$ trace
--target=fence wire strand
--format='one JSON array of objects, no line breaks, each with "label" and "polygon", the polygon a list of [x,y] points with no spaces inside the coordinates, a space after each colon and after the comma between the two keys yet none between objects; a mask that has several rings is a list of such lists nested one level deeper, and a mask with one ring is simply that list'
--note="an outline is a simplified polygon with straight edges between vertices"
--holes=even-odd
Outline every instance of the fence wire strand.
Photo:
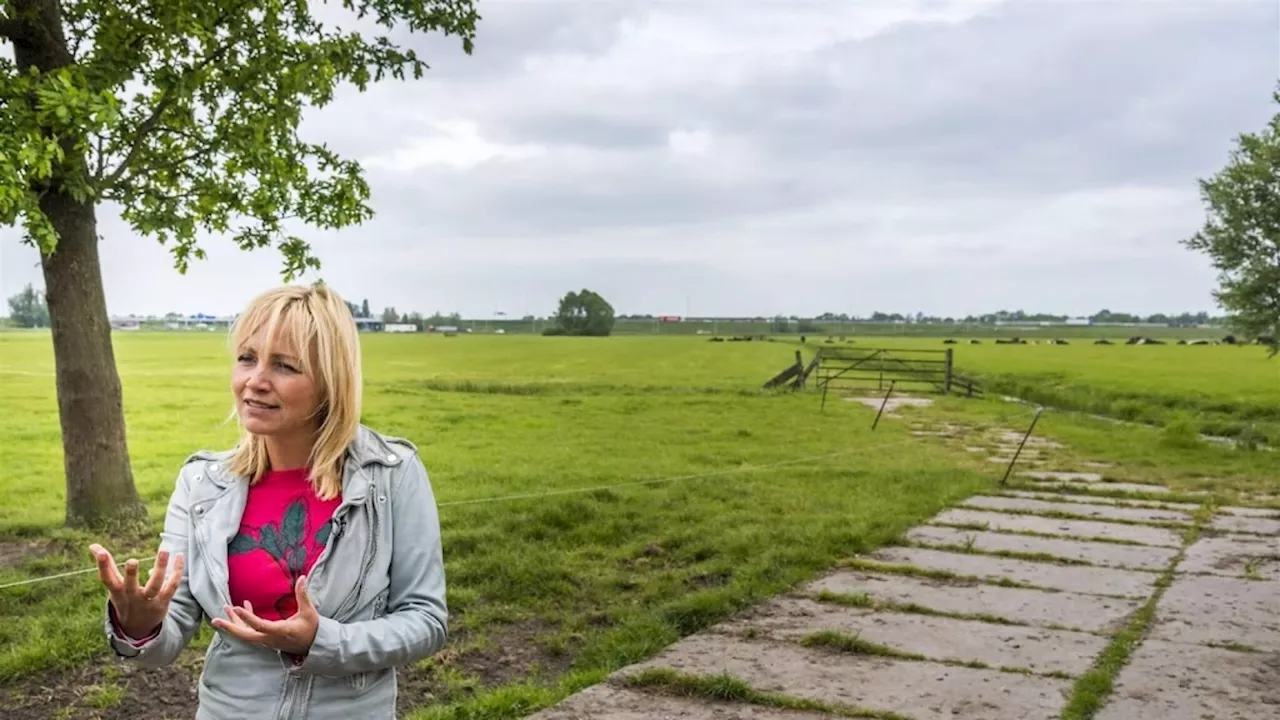
[{"label": "fence wire strand", "polygon": [[[620,483],[519,493],[466,500],[459,500],[438,503],[437,507],[444,508],[515,501],[654,485],[676,483],[760,471],[861,454],[917,442],[915,438],[901,440],[847,450],[757,465],[739,466],[701,473],[673,476]],[[0,590],[26,586],[93,573],[98,569],[96,565],[89,568],[64,572],[0,584]],[[154,562],[154,558],[139,560],[140,568]],[[117,568],[123,568],[124,563],[117,563]]]}]

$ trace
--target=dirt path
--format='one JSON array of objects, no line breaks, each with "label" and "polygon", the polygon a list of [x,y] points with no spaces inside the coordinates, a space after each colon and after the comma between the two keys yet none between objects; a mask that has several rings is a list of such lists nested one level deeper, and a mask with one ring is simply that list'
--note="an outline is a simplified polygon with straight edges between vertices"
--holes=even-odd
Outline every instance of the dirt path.
[{"label": "dirt path", "polygon": [[[1038,720],[1045,719],[1149,720],[1254,719],[1280,715],[1280,512],[1164,501],[1161,486],[1106,481],[1092,464],[1069,474],[1031,470],[1017,475],[1007,491],[970,498],[907,533],[903,543],[853,559],[826,575],[709,630],[690,637],[533,717],[542,720],[640,720],[644,718],[716,718],[750,720],[805,720],[843,716],[923,720]],[[1006,461],[1020,437],[998,430],[973,440],[970,449]],[[1043,463],[1059,445],[1033,440],[1022,455],[1030,464]],[[916,434],[958,436],[964,427],[916,428]],[[1124,499],[1104,495],[1117,491],[1135,493]]]}]

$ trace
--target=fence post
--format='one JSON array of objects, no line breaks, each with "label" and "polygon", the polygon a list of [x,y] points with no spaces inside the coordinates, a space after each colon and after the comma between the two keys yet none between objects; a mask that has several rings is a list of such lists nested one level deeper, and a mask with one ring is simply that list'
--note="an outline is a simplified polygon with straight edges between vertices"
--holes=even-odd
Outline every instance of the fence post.
[{"label": "fence post", "polygon": [[947,348],[945,356],[944,394],[950,395],[952,386],[953,374],[953,348]]},{"label": "fence post", "polygon": [[803,388],[805,384],[804,367],[802,358],[802,354],[800,350],[795,350],[795,361],[797,372],[796,388]]},{"label": "fence post", "polygon": [[879,420],[887,404],[889,398],[893,390],[897,380],[891,380],[889,389],[886,393],[878,412],[873,422],[872,431],[876,429]]},{"label": "fence post", "polygon": [[1002,486],[1006,484],[1009,476],[1021,452],[1033,430],[1040,416],[1043,411],[1043,407],[1038,407],[1033,419],[1008,466],[1000,483]]}]

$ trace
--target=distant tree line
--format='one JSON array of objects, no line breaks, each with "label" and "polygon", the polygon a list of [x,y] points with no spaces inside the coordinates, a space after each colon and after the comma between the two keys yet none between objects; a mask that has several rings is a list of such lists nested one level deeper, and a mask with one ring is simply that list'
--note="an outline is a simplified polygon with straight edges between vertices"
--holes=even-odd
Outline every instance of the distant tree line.
[{"label": "distant tree line", "polygon": [[[1028,313],[1022,310],[1012,311],[1001,310],[997,312],[980,315],[967,315],[963,317],[942,317],[920,313],[910,314],[875,312],[866,318],[828,312],[817,316],[816,320],[830,322],[889,322],[947,324],[994,324],[998,322],[1065,322],[1077,317],[1065,315],[1042,313]],[[1159,313],[1145,316],[1107,310],[1105,309],[1085,317],[1095,324],[1115,323],[1124,324],[1145,323],[1184,327],[1203,325],[1223,325],[1226,319],[1203,312],[1194,313],[1186,312],[1175,315]]]}]

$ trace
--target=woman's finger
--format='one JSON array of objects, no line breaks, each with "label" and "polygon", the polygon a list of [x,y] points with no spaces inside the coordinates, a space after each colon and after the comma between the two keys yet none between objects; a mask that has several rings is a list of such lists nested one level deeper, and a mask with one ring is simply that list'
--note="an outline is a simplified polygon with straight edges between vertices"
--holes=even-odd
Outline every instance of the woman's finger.
[{"label": "woman's finger", "polygon": [[123,580],[116,566],[112,554],[102,546],[96,543],[89,546],[90,552],[94,555],[97,565],[99,577],[104,586],[111,592],[120,592],[123,588]]},{"label": "woman's finger", "polygon": [[148,599],[155,599],[159,594],[166,578],[166,572],[169,560],[169,551],[165,550],[160,550],[157,554],[155,562],[150,572],[148,580],[146,584],[142,589],[142,595]]},{"label": "woman's finger", "polygon": [[139,566],[139,562],[135,559],[131,558],[125,562],[124,577],[124,588],[126,593],[132,595],[137,595],[140,588],[138,584]]},{"label": "woman's finger", "polygon": [[184,556],[181,552],[173,557],[174,566],[168,577],[164,582],[159,594],[159,598],[167,602],[173,597],[181,583],[185,565]]},{"label": "woman's finger", "polygon": [[238,620],[254,630],[265,635],[281,635],[283,634],[280,622],[269,621],[259,617],[253,612],[251,604],[246,601],[246,607],[232,607],[231,612],[235,615]]}]

